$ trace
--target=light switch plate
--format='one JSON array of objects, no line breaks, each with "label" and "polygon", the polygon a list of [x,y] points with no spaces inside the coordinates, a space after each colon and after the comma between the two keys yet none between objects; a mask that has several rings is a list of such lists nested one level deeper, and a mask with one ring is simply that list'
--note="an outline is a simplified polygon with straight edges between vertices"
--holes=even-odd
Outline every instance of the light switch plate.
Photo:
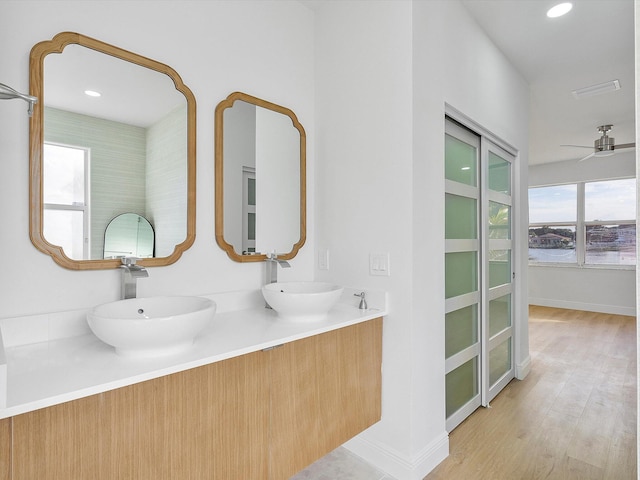
[{"label": "light switch plate", "polygon": [[369,269],[370,275],[375,276],[390,276],[390,270],[389,253],[370,253],[369,264]]}]

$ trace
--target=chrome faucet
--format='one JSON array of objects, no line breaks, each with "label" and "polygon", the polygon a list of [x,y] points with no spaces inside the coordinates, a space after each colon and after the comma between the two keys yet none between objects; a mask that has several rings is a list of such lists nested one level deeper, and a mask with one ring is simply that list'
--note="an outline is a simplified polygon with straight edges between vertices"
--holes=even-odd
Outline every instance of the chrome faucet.
[{"label": "chrome faucet", "polygon": [[361,298],[358,309],[362,310],[367,310],[368,306],[366,300],[366,293],[367,292],[363,291],[359,293],[353,295]]},{"label": "chrome faucet", "polygon": [[149,276],[147,270],[143,267],[136,264],[136,263],[139,258],[133,257],[125,257],[121,258],[122,265],[119,267],[123,269],[122,278],[122,299],[136,298],[137,284],[137,278],[145,278]]},{"label": "chrome faucet", "polygon": [[276,253],[272,253],[267,255],[266,261],[267,265],[266,274],[266,283],[277,283],[277,270],[279,265],[283,268],[290,268],[291,266],[288,262],[282,259],[278,259]]}]

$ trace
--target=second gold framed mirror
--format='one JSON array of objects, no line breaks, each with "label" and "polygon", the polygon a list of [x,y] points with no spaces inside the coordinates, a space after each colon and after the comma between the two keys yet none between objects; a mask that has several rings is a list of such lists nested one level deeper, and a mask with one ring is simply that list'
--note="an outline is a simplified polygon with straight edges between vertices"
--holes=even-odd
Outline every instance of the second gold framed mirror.
[{"label": "second gold framed mirror", "polygon": [[292,110],[241,92],[234,92],[218,105],[215,112],[215,231],[217,243],[233,261],[244,262],[264,261],[267,254],[276,253],[279,258],[292,259],[306,241],[306,133]]}]

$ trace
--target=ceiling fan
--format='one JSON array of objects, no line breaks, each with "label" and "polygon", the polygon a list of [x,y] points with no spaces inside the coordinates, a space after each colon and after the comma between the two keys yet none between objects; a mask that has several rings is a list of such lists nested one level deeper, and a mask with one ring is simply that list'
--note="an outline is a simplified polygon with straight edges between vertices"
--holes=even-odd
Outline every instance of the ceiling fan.
[{"label": "ceiling fan", "polygon": [[580,160],[578,161],[584,161],[594,156],[599,157],[609,156],[615,154],[615,151],[622,149],[635,147],[635,143],[630,143],[615,145],[615,139],[608,136],[608,132],[612,131],[613,125],[602,125],[596,128],[601,133],[601,137],[595,140],[593,147],[580,145],[560,145],[563,146],[585,148],[589,148],[594,150],[593,152]]}]

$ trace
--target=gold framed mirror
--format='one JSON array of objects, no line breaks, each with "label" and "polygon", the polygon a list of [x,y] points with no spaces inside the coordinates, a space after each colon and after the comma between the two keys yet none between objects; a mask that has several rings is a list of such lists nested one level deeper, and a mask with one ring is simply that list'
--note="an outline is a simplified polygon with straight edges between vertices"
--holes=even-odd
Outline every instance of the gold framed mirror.
[{"label": "gold framed mirror", "polygon": [[33,46],[30,56],[30,94],[38,98],[30,123],[30,238],[36,248],[52,257],[56,263],[68,269],[81,270],[118,268],[122,263],[119,257],[132,256],[130,252],[113,252],[112,258],[104,258],[104,234],[109,221],[127,211],[148,218],[156,232],[155,254],[138,262],[142,266],[159,266],[172,264],[193,244],[195,236],[196,124],[196,104],[194,95],[172,67],[75,32],[64,32]]},{"label": "gold framed mirror", "polygon": [[264,261],[267,254],[276,253],[279,259],[293,259],[306,240],[306,133],[292,110],[241,92],[234,92],[217,105],[215,112],[215,228],[216,241],[232,260],[240,262]]}]

